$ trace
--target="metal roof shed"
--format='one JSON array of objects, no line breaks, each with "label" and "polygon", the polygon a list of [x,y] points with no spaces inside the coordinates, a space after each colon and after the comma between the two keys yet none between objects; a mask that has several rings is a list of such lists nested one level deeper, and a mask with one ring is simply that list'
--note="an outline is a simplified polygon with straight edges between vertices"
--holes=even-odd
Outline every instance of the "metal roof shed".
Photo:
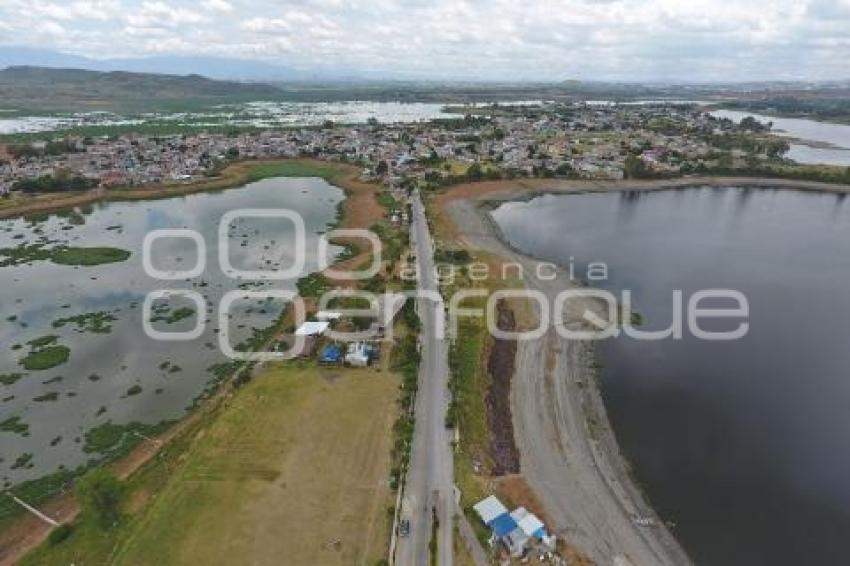
[{"label": "metal roof shed", "polygon": [[328,321],[309,321],[303,323],[295,332],[295,336],[318,336],[323,334],[329,326]]},{"label": "metal roof shed", "polygon": [[507,513],[507,509],[495,496],[491,495],[473,506],[473,508],[479,516],[484,524],[488,525],[499,516]]},{"label": "metal roof shed", "polygon": [[[518,524],[524,534],[530,537],[535,536],[542,539],[545,534],[545,530],[544,525],[540,519],[533,514],[528,514],[520,520]],[[542,535],[537,533],[542,530]]]},{"label": "metal roof shed", "polygon": [[515,520],[507,513],[504,513],[491,521],[489,525],[495,536],[499,538],[502,538],[512,533],[518,529],[518,526]]}]

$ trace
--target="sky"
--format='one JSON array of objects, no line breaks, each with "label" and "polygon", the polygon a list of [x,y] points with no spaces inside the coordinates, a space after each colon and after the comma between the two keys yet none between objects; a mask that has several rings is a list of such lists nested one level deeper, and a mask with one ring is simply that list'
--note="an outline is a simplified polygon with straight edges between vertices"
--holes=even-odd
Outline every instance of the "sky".
[{"label": "sky", "polygon": [[328,68],[376,73],[400,78],[513,80],[728,81],[803,79],[820,80],[850,79],[850,0],[321,0],[30,0],[0,0],[0,44],[46,48],[97,58],[140,57],[155,55],[203,55],[256,60],[307,70]]}]

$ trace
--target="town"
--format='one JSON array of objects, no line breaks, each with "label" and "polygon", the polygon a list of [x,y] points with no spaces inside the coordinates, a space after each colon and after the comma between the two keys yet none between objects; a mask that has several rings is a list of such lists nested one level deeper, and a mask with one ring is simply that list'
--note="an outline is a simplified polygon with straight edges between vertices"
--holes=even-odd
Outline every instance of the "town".
[{"label": "town", "polygon": [[373,119],[363,125],[337,125],[329,121],[321,127],[247,132],[231,135],[213,133],[149,136],[134,134],[98,138],[54,134],[54,138],[0,147],[0,194],[40,192],[181,183],[216,175],[225,165],[236,160],[308,156],[357,164],[364,168],[364,178],[384,181],[390,189],[430,188],[460,181],[524,177],[549,177],[595,179],[658,178],[700,173],[746,171],[767,163],[781,163],[789,143],[768,133],[769,127],[749,118],[737,124],[726,118],[716,118],[696,104],[626,104],[575,102],[461,107],[452,110],[466,113],[464,117],[411,123],[382,124]]}]

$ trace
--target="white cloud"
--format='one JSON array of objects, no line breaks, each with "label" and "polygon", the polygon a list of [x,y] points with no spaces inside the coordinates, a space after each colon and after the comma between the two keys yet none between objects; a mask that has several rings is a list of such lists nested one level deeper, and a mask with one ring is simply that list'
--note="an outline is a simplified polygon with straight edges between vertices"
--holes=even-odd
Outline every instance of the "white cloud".
[{"label": "white cloud", "polygon": [[230,3],[225,0],[205,0],[201,3],[202,7],[203,7],[209,10],[214,11],[226,13],[232,12],[234,8]]},{"label": "white cloud", "polygon": [[244,21],[239,25],[243,29],[252,32],[265,33],[285,32],[291,30],[292,27],[290,23],[283,19],[277,18],[270,19],[260,18],[254,18]]},{"label": "white cloud", "polygon": [[160,26],[173,27],[190,24],[198,24],[207,21],[206,17],[190,9],[179,7],[175,7],[160,1],[153,1],[147,0],[142,3],[141,10],[130,14],[127,18],[128,24],[139,27],[156,27]]},{"label": "white cloud", "polygon": [[0,0],[0,22],[4,22],[3,42],[58,47],[70,45],[81,54],[101,56],[105,53],[139,56],[154,52],[214,54],[262,59],[307,68],[322,66],[438,76],[444,75],[515,79],[670,79],[831,78],[850,77],[850,47],[847,40],[850,23],[850,0],[527,0],[251,0]]}]

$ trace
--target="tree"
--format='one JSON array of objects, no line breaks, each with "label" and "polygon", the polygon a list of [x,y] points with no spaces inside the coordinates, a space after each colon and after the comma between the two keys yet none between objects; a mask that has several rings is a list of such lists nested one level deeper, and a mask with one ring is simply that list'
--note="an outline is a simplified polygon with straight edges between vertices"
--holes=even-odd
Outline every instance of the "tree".
[{"label": "tree", "polygon": [[478,181],[482,179],[483,173],[482,169],[479,163],[475,162],[467,169],[466,175],[467,179],[474,181]]},{"label": "tree", "polygon": [[387,163],[385,160],[381,160],[377,165],[375,171],[377,175],[383,175],[387,173],[389,168]]},{"label": "tree", "polygon": [[629,154],[626,158],[624,164],[624,177],[628,179],[636,179],[651,177],[651,172],[641,158],[634,154]]},{"label": "tree", "polygon": [[124,497],[124,487],[112,471],[105,468],[96,468],[81,478],[77,484],[76,489],[77,498],[84,512],[93,519],[101,528],[109,528],[116,524],[121,518],[121,504]]},{"label": "tree", "polygon": [[742,129],[746,131],[759,132],[768,131],[773,124],[766,125],[762,124],[752,116],[747,116],[741,120],[740,125]]}]

